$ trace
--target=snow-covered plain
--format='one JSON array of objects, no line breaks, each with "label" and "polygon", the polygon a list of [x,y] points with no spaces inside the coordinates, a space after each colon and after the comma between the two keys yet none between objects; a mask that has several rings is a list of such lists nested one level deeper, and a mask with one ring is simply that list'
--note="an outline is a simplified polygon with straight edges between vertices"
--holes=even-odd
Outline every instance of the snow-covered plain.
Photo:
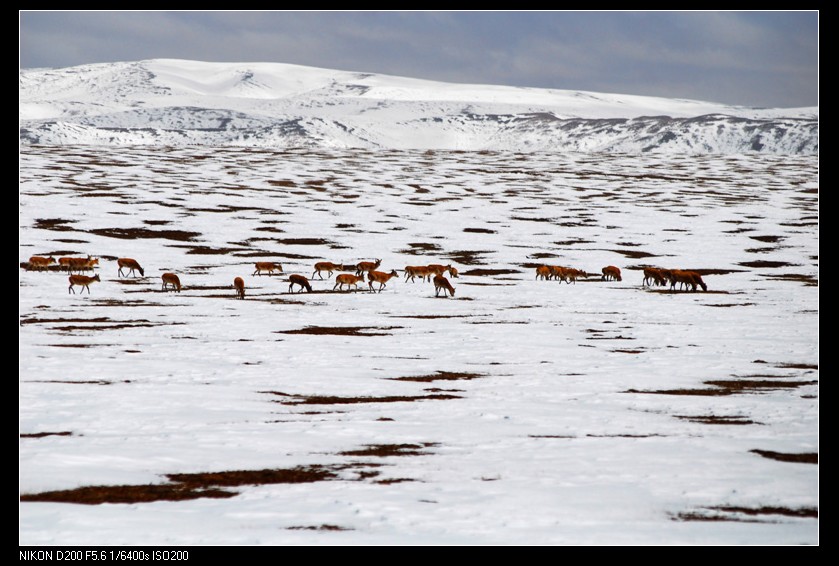
[{"label": "snow-covered plain", "polygon": [[[549,153],[221,148],[87,147],[67,146],[20,148],[19,261],[38,254],[98,256],[101,280],[86,294],[68,294],[66,274],[20,270],[19,364],[20,494],[27,497],[100,485],[107,501],[145,485],[188,485],[187,474],[218,473],[203,486],[233,496],[92,505],[22,501],[18,507],[21,545],[712,544],[818,544],[818,297],[818,156],[728,155],[624,155]],[[287,274],[311,275],[315,261],[352,262],[380,258],[383,271],[439,261],[459,268],[455,298],[435,298],[432,284],[393,279],[382,293],[331,292],[335,279],[313,281],[315,293],[288,294]],[[708,292],[678,292],[641,286],[643,265],[704,269]],[[574,285],[535,279],[534,267],[543,263],[578,267],[594,274]],[[237,486],[222,472],[296,469],[315,482],[269,483],[283,472],[254,474]],[[115,258],[138,258],[146,276],[119,279]],[[281,261],[283,276],[252,276],[254,261]],[[182,293],[160,291],[163,271],[181,275]],[[599,270],[610,263],[623,269],[623,281],[600,281]],[[236,300],[231,284],[236,275],[246,280],[247,299]]]}]

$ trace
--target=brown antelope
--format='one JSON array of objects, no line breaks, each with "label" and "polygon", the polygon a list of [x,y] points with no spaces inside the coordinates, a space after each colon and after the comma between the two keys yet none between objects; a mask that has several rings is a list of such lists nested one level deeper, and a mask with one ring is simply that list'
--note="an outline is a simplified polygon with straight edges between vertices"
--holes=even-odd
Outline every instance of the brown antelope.
[{"label": "brown antelope", "polygon": [[336,283],[333,288],[333,292],[337,287],[338,290],[342,290],[343,286],[346,285],[348,286],[348,292],[351,285],[357,290],[358,288],[358,283],[363,282],[363,278],[362,277],[347,273],[343,273],[336,276]]},{"label": "brown antelope", "polygon": [[75,293],[74,286],[78,285],[82,287],[82,294],[86,288],[90,295],[89,285],[94,282],[99,282],[101,277],[97,274],[92,277],[81,275],[70,275],[68,279],[70,284],[68,290],[68,294],[72,291],[74,295]]},{"label": "brown antelope", "polygon": [[282,272],[283,270],[281,264],[272,262],[256,262],[255,265],[256,269],[252,275],[261,275],[261,271],[267,271],[269,275],[273,275],[274,271]]},{"label": "brown antelope", "polygon": [[665,270],[650,267],[643,270],[644,276],[642,283],[642,285],[652,286],[654,284],[659,286],[663,286],[667,284],[667,278],[664,274]]},{"label": "brown antelope", "polygon": [[561,266],[556,265],[548,266],[551,274],[551,278],[555,279],[561,282],[566,280],[566,272],[568,268]]},{"label": "brown antelope", "polygon": [[289,276],[289,292],[293,293],[293,286],[297,285],[301,287],[300,292],[305,288],[308,292],[312,292],[312,288],[307,278],[301,275],[297,274],[293,274]]},{"label": "brown antelope", "polygon": [[420,277],[424,281],[428,281],[432,275],[430,271],[427,266],[407,266],[404,268],[405,274],[405,279],[406,281],[410,279],[413,283],[416,277]]},{"label": "brown antelope", "polygon": [[459,273],[457,269],[453,267],[450,266],[449,269],[450,276],[454,278],[459,278]]},{"label": "brown antelope", "polygon": [[572,268],[564,268],[564,279],[568,285],[573,282],[576,285],[576,280],[580,277],[584,278],[588,276],[587,272],[578,269]]},{"label": "brown antelope", "polygon": [[33,256],[29,258],[27,270],[43,270],[48,269],[50,265],[56,263],[55,257],[49,256],[51,257]]},{"label": "brown antelope", "polygon": [[316,273],[320,279],[323,279],[322,272],[328,272],[327,280],[332,275],[334,271],[344,271],[344,266],[341,264],[337,264],[330,262],[319,262],[314,265],[314,271],[312,277],[313,279]]},{"label": "brown antelope", "polygon": [[368,284],[371,291],[374,291],[373,284],[374,282],[378,282],[380,285],[378,292],[380,292],[386,285],[389,280],[394,277],[398,277],[398,274],[395,269],[388,273],[373,270],[368,272]]},{"label": "brown antelope", "polygon": [[622,281],[621,272],[619,268],[611,265],[606,267],[602,268],[602,275],[601,279],[606,281],[611,280]]},{"label": "brown antelope", "polygon": [[238,298],[243,299],[245,298],[245,287],[244,280],[240,277],[236,277],[234,280],[233,285],[236,291]]},{"label": "brown antelope", "polygon": [[429,270],[433,275],[442,275],[447,271],[451,272],[452,266],[450,265],[434,264],[430,264],[427,266]]},{"label": "brown antelope", "polygon": [[683,286],[686,290],[690,286],[692,291],[696,291],[698,286],[702,287],[703,291],[707,291],[707,286],[702,279],[700,274],[694,271],[680,270],[671,270],[670,272],[671,290],[674,290],[676,283],[680,283],[680,290]]},{"label": "brown antelope", "polygon": [[455,290],[448,280],[443,275],[436,275],[433,280],[435,288],[435,297],[439,296],[439,293],[442,288],[445,297],[447,291],[449,295],[453,297],[455,293]]},{"label": "brown antelope", "polygon": [[129,270],[128,275],[133,275],[135,270],[139,271],[142,277],[144,274],[144,270],[136,260],[131,258],[119,258],[117,261],[119,267],[118,272],[118,276],[123,276],[122,270],[125,269]]},{"label": "brown antelope", "polygon": [[161,278],[162,280],[162,290],[167,290],[170,286],[174,290],[181,291],[181,283],[178,276],[176,274],[169,272],[162,274]]},{"label": "brown antelope", "polygon": [[364,261],[357,264],[356,269],[356,275],[360,276],[365,273],[375,270],[380,266],[382,259],[377,259],[373,262]]},{"label": "brown antelope", "polygon": [[553,270],[551,266],[541,265],[536,268],[536,280],[543,279],[547,280],[551,279],[553,274]]},{"label": "brown antelope", "polygon": [[74,271],[93,270],[94,266],[98,266],[98,258],[92,258],[89,255],[87,258],[73,257],[65,257],[59,258],[59,265],[64,268],[70,273]]}]

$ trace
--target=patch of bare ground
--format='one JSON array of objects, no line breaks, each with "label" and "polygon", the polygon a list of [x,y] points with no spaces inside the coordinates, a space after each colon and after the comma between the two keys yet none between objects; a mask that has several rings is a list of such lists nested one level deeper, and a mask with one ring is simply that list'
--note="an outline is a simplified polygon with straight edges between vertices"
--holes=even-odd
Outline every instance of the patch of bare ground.
[{"label": "patch of bare ground", "polygon": [[295,526],[287,527],[287,530],[300,530],[323,531],[351,531],[355,529],[347,527],[343,527],[338,525],[324,524],[317,526]]},{"label": "patch of bare ground", "polygon": [[76,229],[66,224],[71,224],[75,221],[59,218],[40,218],[35,220],[33,228],[57,231],[72,231]]},{"label": "patch of bare ground", "polygon": [[481,256],[492,253],[492,251],[466,250],[460,250],[462,251],[457,251],[446,254],[446,257],[452,262],[464,265],[479,265],[482,261]]},{"label": "patch of bare ground", "polygon": [[347,404],[385,403],[404,402],[411,402],[427,400],[441,400],[458,399],[463,397],[454,395],[442,394],[423,395],[413,396],[389,396],[373,397],[369,396],[349,397],[314,395],[309,396],[305,395],[295,395],[274,391],[264,391],[260,393],[264,393],[287,398],[287,400],[275,401],[281,404],[294,406],[297,405],[324,405]]},{"label": "patch of bare ground", "polygon": [[806,286],[818,286],[818,278],[814,276],[803,274],[759,274],[764,277],[786,281],[791,281],[803,283]]},{"label": "patch of bare ground", "polygon": [[630,389],[624,392],[632,393],[697,396],[726,396],[736,394],[748,394],[787,389],[792,389],[808,385],[816,385],[818,381],[786,381],[774,380],[738,379],[736,380],[710,380],[703,383],[712,387],[707,388],[660,390],[642,390]]},{"label": "patch of bare ground", "polygon": [[477,315],[391,315],[396,318],[421,319],[426,319],[431,320],[436,319],[459,318],[470,318]]},{"label": "patch of bare ground", "polygon": [[276,331],[277,333],[286,334],[323,335],[350,336],[388,336],[392,333],[381,331],[386,331],[403,328],[398,326],[386,327],[363,327],[359,326],[353,327],[334,327],[308,326],[301,329],[282,331]]},{"label": "patch of bare ground", "polygon": [[486,375],[477,373],[463,372],[437,371],[436,373],[422,376],[413,376],[394,378],[387,378],[390,380],[412,382],[424,382],[445,381],[468,380],[476,379],[486,377]]},{"label": "patch of bare ground", "polygon": [[749,451],[763,457],[779,461],[795,463],[818,464],[818,453],[784,453],[766,450],[757,449],[753,449]]},{"label": "patch of bare ground", "polygon": [[268,184],[273,186],[280,187],[296,187],[296,182],[289,180],[267,180]]},{"label": "patch of bare ground", "polygon": [[518,274],[522,272],[518,270],[508,269],[483,269],[479,268],[462,272],[461,275],[474,276],[492,276],[503,275]]},{"label": "patch of bare ground", "polygon": [[743,522],[757,522],[754,517],[775,515],[789,517],[812,518],[818,518],[818,509],[810,507],[794,508],[773,506],[753,507],[725,506],[718,506],[704,508],[698,511],[680,513],[673,516],[673,520],[680,521],[720,521]]},{"label": "patch of bare ground", "polygon": [[419,242],[415,243],[408,243],[408,248],[399,251],[400,254],[417,255],[427,255],[431,253],[439,253],[442,249],[438,244],[426,242]]},{"label": "patch of bare ground", "polygon": [[101,380],[30,380],[29,383],[49,383],[72,384],[77,384],[86,385],[90,384],[97,385],[109,385],[117,383],[131,383],[131,380],[123,380],[119,381],[99,379]]},{"label": "patch of bare ground", "polygon": [[71,436],[73,433],[69,431],[61,431],[59,432],[50,432],[28,433],[24,433],[20,434],[20,438],[40,438],[48,436]]},{"label": "patch of bare ground", "polygon": [[464,228],[462,232],[469,233],[489,234],[493,234],[497,233],[495,230],[483,228]]},{"label": "patch of bare ground", "polygon": [[756,303],[750,303],[731,303],[709,304],[704,304],[701,306],[711,307],[728,308],[732,307],[749,306],[754,306]]},{"label": "patch of bare ground", "polygon": [[636,354],[640,354],[644,352],[646,350],[642,349],[613,349],[615,350],[611,350],[611,352],[615,353]]},{"label": "patch of bare ground", "polygon": [[364,448],[360,449],[341,452],[338,454],[343,456],[366,457],[415,456],[426,455],[431,454],[423,449],[433,447],[440,445],[437,443],[427,443],[418,444],[388,444],[368,445]]},{"label": "patch of bare ground", "polygon": [[624,255],[626,257],[633,259],[638,259],[652,257],[656,257],[656,254],[651,253],[638,250],[631,250],[614,249],[610,250],[605,250]]},{"label": "patch of bare ground", "polygon": [[146,319],[128,320],[113,320],[108,317],[98,317],[89,319],[79,318],[37,318],[33,317],[21,320],[19,324],[47,324],[80,323],[85,324],[73,324],[66,326],[53,326],[51,329],[66,332],[71,332],[79,330],[107,330],[131,328],[160,326],[164,323],[153,323]]},{"label": "patch of bare ground", "polygon": [[181,230],[153,230],[145,228],[105,228],[103,229],[93,229],[87,230],[87,232],[106,237],[122,239],[164,239],[178,241],[194,241],[201,233]]},{"label": "patch of bare ground", "polygon": [[793,264],[786,262],[781,261],[759,260],[755,260],[757,261],[741,262],[737,264],[745,267],[756,268],[775,268],[792,266],[796,266],[798,264]]},{"label": "patch of bare ground", "polygon": [[761,235],[759,236],[749,236],[749,238],[758,241],[766,243],[776,243],[786,238],[784,236],[768,235]]},{"label": "patch of bare ground", "polygon": [[818,370],[819,368],[818,364],[794,363],[782,363],[775,366],[783,369],[795,369],[814,370]]},{"label": "patch of bare ground", "polygon": [[748,417],[735,415],[728,416],[718,415],[675,415],[676,418],[689,421],[703,424],[722,425],[739,425],[762,424],[751,420]]}]

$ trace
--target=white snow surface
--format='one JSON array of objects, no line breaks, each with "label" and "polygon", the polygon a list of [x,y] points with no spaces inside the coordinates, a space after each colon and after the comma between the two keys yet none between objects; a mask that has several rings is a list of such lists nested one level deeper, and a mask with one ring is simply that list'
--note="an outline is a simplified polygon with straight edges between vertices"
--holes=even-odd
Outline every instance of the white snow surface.
[{"label": "white snow surface", "polygon": [[413,149],[699,153],[738,153],[749,152],[813,154],[818,152],[818,108],[774,109],[749,108],[690,100],[566,90],[447,83],[368,73],[340,71],[277,63],[215,63],[166,59],[133,62],[94,64],[62,69],[20,70],[19,117],[22,144],[171,145],[229,145],[259,147],[321,147]]},{"label": "white snow surface", "polygon": [[[97,256],[100,280],[83,294],[69,292],[66,273],[19,271],[19,490],[24,499],[97,486],[122,494],[131,486],[172,485],[180,474],[299,469],[329,472],[320,482],[211,484],[230,497],[93,504],[22,500],[19,505],[20,545],[792,545],[818,545],[819,392],[818,156],[551,153],[206,147],[23,145],[20,152],[19,256]],[[197,93],[282,104],[333,82],[335,72],[255,64],[249,86],[233,79],[240,66],[156,61],[80,68],[77,76],[53,70],[69,101],[91,88],[90,71],[99,69],[103,91],[139,67],[154,73],[160,99]],[[289,293],[289,274],[311,276],[316,260],[350,263],[375,259],[399,274],[382,292],[332,292],[336,276],[312,280],[313,293]],[[704,270],[706,293],[642,286],[643,265]],[[454,298],[436,298],[432,283],[405,281],[404,266],[447,263],[459,269]],[[422,83],[353,75],[352,80],[395,101],[424,97]],[[534,279],[536,265],[574,266],[591,274],[574,284]],[[20,107],[28,116],[67,115],[73,106],[54,99]],[[146,269],[143,277],[118,277],[116,258],[135,257]],[[255,261],[282,262],[283,275],[254,276]],[[182,292],[162,291],[160,276],[168,270],[181,276]],[[360,335],[287,333],[312,328],[359,328]],[[622,268],[623,281],[601,281],[600,269],[608,264]],[[32,73],[21,73],[22,91],[47,88]],[[231,283],[239,275],[246,282],[246,300],[236,300]]]}]

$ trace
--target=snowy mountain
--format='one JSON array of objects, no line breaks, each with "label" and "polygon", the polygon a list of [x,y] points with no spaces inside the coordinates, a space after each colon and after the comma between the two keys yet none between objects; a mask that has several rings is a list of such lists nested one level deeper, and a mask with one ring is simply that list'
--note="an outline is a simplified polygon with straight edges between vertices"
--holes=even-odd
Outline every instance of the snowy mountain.
[{"label": "snowy mountain", "polygon": [[208,145],[266,147],[298,147],[613,152],[818,154],[818,108],[758,109],[687,100],[547,89],[445,83],[366,73],[347,72],[275,63],[216,63],[161,59],[144,61],[87,65],[61,69],[20,70],[20,144]]}]

